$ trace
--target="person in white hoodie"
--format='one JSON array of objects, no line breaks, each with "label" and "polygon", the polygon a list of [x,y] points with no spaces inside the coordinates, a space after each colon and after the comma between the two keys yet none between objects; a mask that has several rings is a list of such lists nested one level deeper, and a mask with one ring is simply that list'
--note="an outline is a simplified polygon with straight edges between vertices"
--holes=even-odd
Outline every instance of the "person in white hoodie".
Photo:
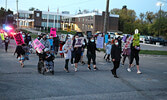
[{"label": "person in white hoodie", "polygon": [[71,58],[71,53],[73,49],[72,48],[72,39],[68,38],[70,39],[67,39],[66,43],[64,44],[62,50],[64,54],[65,62],[65,66],[64,70],[68,73],[69,73],[68,66],[69,61]]}]

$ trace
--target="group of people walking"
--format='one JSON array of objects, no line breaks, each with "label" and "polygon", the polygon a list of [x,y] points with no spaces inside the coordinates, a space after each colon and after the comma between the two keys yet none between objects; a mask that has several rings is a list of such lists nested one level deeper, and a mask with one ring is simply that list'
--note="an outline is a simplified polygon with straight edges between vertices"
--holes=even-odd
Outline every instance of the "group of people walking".
[{"label": "group of people walking", "polygon": [[[134,47],[133,42],[133,37],[131,36],[126,36],[126,37],[125,41],[122,41],[119,36],[117,39],[110,41],[108,41],[110,42],[106,44],[106,53],[104,57],[105,60],[106,58],[106,61],[110,61],[110,54],[111,56],[111,61],[112,61],[114,66],[112,70],[111,71],[115,78],[118,78],[116,71],[119,67],[121,62],[122,66],[124,66],[126,58],[127,56],[129,60],[129,67],[127,69],[128,72],[131,72],[131,67],[135,66],[133,65],[133,61],[135,58],[136,62],[137,70],[137,74],[141,74],[141,71],[139,69],[139,57],[140,45],[135,45]],[[123,48],[122,46],[123,43]],[[107,59],[106,57],[107,55]]]},{"label": "group of people walking", "polygon": [[[75,45],[80,36],[76,35],[72,38],[68,35],[67,36],[65,42],[62,42],[60,41],[58,36],[54,37],[44,34],[39,33],[37,39],[45,46],[45,50],[44,48],[42,53],[35,52],[39,57],[39,61],[42,59],[44,61],[46,69],[46,71],[54,70],[53,66],[55,57],[58,53],[62,54],[60,55],[65,58],[65,62],[64,69],[67,73],[69,73],[69,69],[68,67],[70,59],[71,61],[71,66],[73,66],[76,73],[78,70],[78,63],[81,62],[81,64],[85,64],[85,62],[83,60],[83,59],[85,48],[87,48],[87,52],[86,54],[87,58],[88,70],[92,70],[91,65],[91,60],[93,63],[93,68],[94,70],[98,70],[98,68],[96,66],[96,51],[100,52],[100,51],[96,46],[96,41],[93,35],[89,38],[86,40],[85,38],[82,44],[82,46],[76,47]],[[120,64],[120,62],[124,66],[126,57],[128,57],[129,61],[129,66],[127,69],[128,72],[131,72],[131,67],[133,66],[132,64],[134,59],[136,60],[137,72],[138,74],[142,74],[141,73],[139,69],[139,56],[140,46],[133,45],[133,41],[132,36],[127,36],[125,41],[121,41],[123,40],[119,37],[108,42],[105,47],[106,51],[106,53],[104,57],[105,60],[109,62],[112,61],[114,66],[112,70],[111,68],[111,71],[115,78],[118,78],[117,73],[117,69],[119,68]],[[28,55],[30,54],[30,49],[32,42],[32,40],[30,34],[22,34],[25,44],[19,45],[17,46],[14,54],[17,53],[17,57],[22,67],[24,67],[24,61],[29,59]],[[7,36],[6,38],[6,45],[10,42],[8,41],[7,40]],[[51,68],[48,67],[51,66]],[[57,52],[60,51],[62,52]]]}]

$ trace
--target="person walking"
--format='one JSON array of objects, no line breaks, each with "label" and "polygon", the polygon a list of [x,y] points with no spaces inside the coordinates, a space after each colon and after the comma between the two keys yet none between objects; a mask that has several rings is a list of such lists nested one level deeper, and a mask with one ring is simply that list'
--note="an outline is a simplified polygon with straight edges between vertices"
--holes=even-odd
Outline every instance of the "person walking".
[{"label": "person walking", "polygon": [[113,47],[112,45],[111,56],[114,66],[113,69],[111,71],[115,78],[118,78],[116,71],[119,67],[120,63],[121,55],[121,49],[120,51],[118,40],[115,40],[114,43]]},{"label": "person walking", "polygon": [[24,67],[24,63],[25,57],[24,59],[25,53],[25,52],[22,47],[22,45],[18,45],[16,48],[15,53],[14,51],[14,56],[16,52],[17,54],[17,59],[18,59],[20,63],[22,68]]},{"label": "person walking", "polygon": [[[71,53],[71,66],[75,66],[74,61],[75,55],[74,48]],[[73,36],[72,41],[76,40],[75,39],[75,36]]]},{"label": "person walking", "polygon": [[122,57],[123,57],[121,62],[123,67],[125,62],[125,61],[128,56],[129,62],[130,64],[130,60],[131,48],[130,47],[132,46],[130,46],[133,38],[130,36],[131,37],[127,36],[125,42],[124,43]]},{"label": "person walking", "polygon": [[139,55],[140,49],[140,45],[138,46],[133,46],[133,42],[131,45],[131,54],[130,59],[129,68],[126,70],[129,72],[131,72],[131,67],[134,65],[132,65],[134,58],[136,60],[137,72],[137,74],[142,74],[140,70],[139,69]]},{"label": "person walking", "polygon": [[8,36],[6,36],[4,41],[5,45],[5,50],[7,53],[9,42],[10,44],[10,40]]},{"label": "person walking", "polygon": [[[72,50],[72,45],[70,44],[71,40],[71,39],[68,38],[65,44],[64,44],[62,49],[63,49],[64,56],[65,60],[65,65],[64,69],[68,74],[69,72],[68,65],[70,58],[71,60],[71,56],[72,52],[71,54]],[[68,43],[68,41],[69,41],[69,42]]]},{"label": "person walking", "polygon": [[106,61],[108,61],[109,63],[110,59],[111,51],[112,46],[110,41],[109,41],[106,46],[106,52],[107,56]]},{"label": "person walking", "polygon": [[89,41],[87,47],[87,51],[88,65],[88,69],[91,70],[90,64],[92,59],[93,61],[93,66],[94,70],[98,70],[98,68],[96,66],[96,51],[100,51],[99,52],[101,51],[97,49],[96,46],[95,39],[92,37]]},{"label": "person walking", "polygon": [[76,34],[74,41],[73,40],[73,45],[75,58],[74,64],[75,62],[75,68],[74,69],[76,73],[78,69],[77,70],[78,66],[78,62],[80,61],[82,50],[84,48],[80,47],[75,47],[75,44],[79,38],[78,34],[77,36]]},{"label": "person walking", "polygon": [[22,47],[25,52],[25,57],[24,55],[25,60],[29,60],[29,53],[30,55],[29,49],[30,49],[26,44],[22,44]]},{"label": "person walking", "polygon": [[56,56],[58,53],[60,41],[58,35],[55,35],[57,36],[53,38],[53,46],[55,53]]}]

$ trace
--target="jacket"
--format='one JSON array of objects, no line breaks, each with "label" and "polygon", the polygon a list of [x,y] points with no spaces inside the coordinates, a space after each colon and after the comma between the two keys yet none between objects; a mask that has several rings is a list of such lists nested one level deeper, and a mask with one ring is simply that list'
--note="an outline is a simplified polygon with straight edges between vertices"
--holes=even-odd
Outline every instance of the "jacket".
[{"label": "jacket", "polygon": [[71,56],[72,52],[71,54],[72,50],[72,46],[70,47],[71,49],[68,48],[66,44],[65,45],[64,43],[63,48],[62,50],[64,54],[64,58],[67,59],[71,59]]},{"label": "jacket", "polygon": [[118,46],[114,45],[112,47],[111,54],[111,58],[114,59],[116,60],[114,61],[120,61],[121,57],[121,51],[119,47],[119,44]]},{"label": "jacket", "polygon": [[40,42],[46,47],[44,48],[49,48],[50,51],[51,49],[50,43],[48,39],[46,40],[41,39]]},{"label": "jacket", "polygon": [[96,55],[94,54],[96,54],[96,50],[99,51],[96,47],[96,43],[94,42],[90,42],[89,40],[87,47],[87,55],[92,54]]},{"label": "jacket", "polygon": [[111,54],[112,45],[110,44],[109,43],[106,47],[106,54]]},{"label": "jacket", "polygon": [[49,61],[47,62],[52,61],[53,61],[55,57],[54,56],[53,54],[49,53],[44,53],[43,58],[44,61]]}]

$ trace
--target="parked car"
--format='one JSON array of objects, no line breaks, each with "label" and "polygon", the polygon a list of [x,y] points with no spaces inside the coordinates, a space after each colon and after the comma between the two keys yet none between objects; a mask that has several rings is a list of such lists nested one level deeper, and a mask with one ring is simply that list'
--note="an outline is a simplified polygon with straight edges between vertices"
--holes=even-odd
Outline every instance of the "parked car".
[{"label": "parked car", "polygon": [[141,43],[145,43],[146,36],[142,35],[140,35],[140,41]]},{"label": "parked car", "polygon": [[146,36],[145,41],[145,43],[149,44],[153,44],[153,38],[155,37],[150,36]]},{"label": "parked car", "polygon": [[164,46],[167,46],[167,40],[164,40]]},{"label": "parked car", "polygon": [[153,44],[156,44],[158,41],[160,44],[161,45],[165,45],[165,40],[159,37],[155,37],[153,40]]}]

